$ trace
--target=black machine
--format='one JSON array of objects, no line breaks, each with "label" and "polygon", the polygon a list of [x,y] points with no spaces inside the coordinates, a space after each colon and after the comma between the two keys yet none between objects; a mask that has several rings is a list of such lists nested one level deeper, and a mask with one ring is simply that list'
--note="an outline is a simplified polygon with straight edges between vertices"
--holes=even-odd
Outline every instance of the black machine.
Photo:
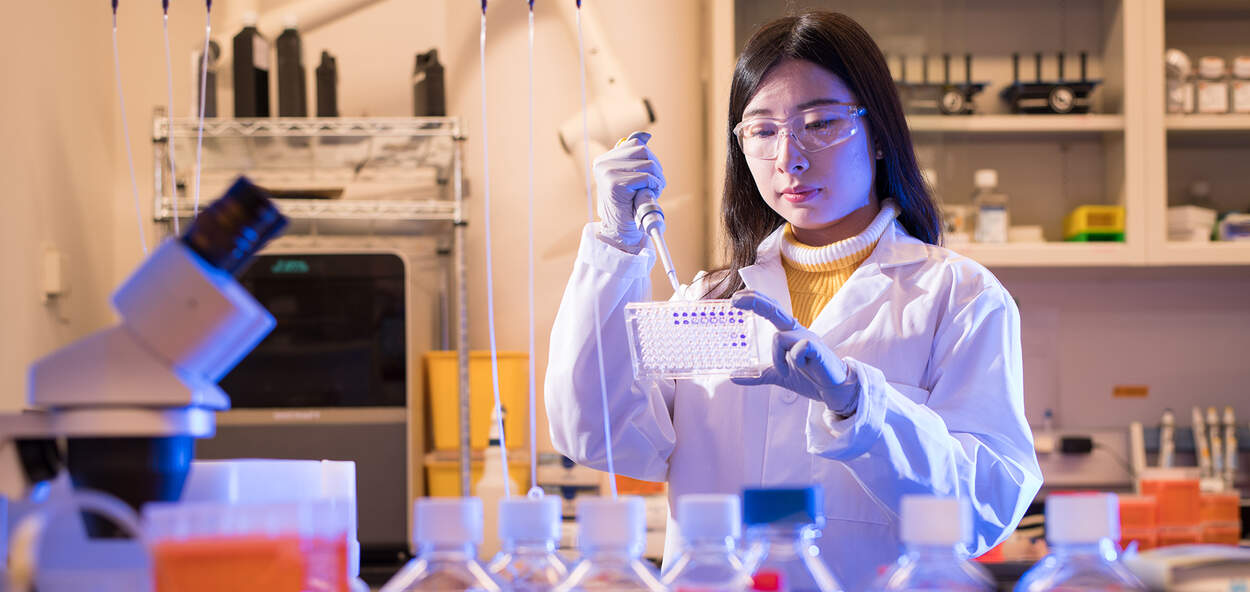
[{"label": "black machine", "polygon": [[1065,80],[1064,67],[1065,57],[1063,52],[1057,53],[1058,65],[1058,80],[1049,82],[1042,79],[1042,53],[1035,53],[1035,82],[1021,82],[1019,75],[1019,54],[1012,54],[1013,72],[1013,83],[1001,92],[1001,97],[1010,104],[1014,113],[1045,114],[1070,114],[1089,113],[1091,106],[1090,95],[1101,80],[1087,80],[1087,52],[1080,52],[1080,81]]},{"label": "black machine", "polygon": [[972,58],[970,54],[964,54],[965,76],[963,83],[951,83],[951,54],[943,54],[943,79],[941,83],[931,83],[929,77],[929,55],[922,56],[922,83],[911,83],[907,81],[905,56],[900,56],[900,78],[896,82],[905,109],[908,113],[925,114],[968,115],[975,113],[974,96],[984,90],[987,83],[972,83]]}]

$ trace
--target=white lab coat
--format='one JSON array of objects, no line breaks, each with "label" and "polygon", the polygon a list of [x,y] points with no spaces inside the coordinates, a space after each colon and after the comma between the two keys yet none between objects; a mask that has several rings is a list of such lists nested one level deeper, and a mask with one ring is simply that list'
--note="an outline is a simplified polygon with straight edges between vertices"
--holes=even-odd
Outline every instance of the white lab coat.
[{"label": "white lab coat", "polygon": [[[899,512],[901,495],[913,493],[956,495],[970,501],[974,516],[972,553],[984,552],[1010,534],[1043,482],[1024,413],[1018,310],[1005,288],[982,266],[951,251],[915,240],[895,220],[885,231],[876,248],[814,320],[811,328],[856,374],[863,388],[856,414],[841,420],[823,405],[776,386],[738,386],[723,377],[675,381],[634,381],[623,315],[625,303],[650,300],[649,274],[655,256],[648,248],[635,256],[604,243],[588,224],[552,332],[544,395],[554,447],[574,461],[603,471],[607,466],[592,298],[600,302],[608,404],[616,472],[639,479],[668,482],[670,510],[679,496],[691,493],[739,493],[744,486],[820,483],[823,487],[827,524],[818,542],[823,557],[848,590],[863,590],[878,571],[900,555]],[[747,287],[768,295],[790,311],[790,299],[780,255],[780,229],[759,245],[757,263],[739,271]],[[679,517],[669,515],[665,562],[675,558]],[[769,322],[756,318],[760,338],[770,345],[776,330]],[[698,298],[707,279],[700,274],[687,294]]]}]

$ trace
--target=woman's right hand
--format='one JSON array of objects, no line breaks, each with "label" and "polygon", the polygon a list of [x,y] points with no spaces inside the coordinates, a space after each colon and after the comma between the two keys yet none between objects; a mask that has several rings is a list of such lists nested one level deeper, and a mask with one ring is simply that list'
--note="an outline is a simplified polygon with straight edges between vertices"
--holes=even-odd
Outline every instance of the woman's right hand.
[{"label": "woman's right hand", "polygon": [[593,173],[597,188],[598,211],[601,222],[599,231],[601,235],[625,248],[640,247],[645,238],[634,218],[636,194],[641,190],[648,189],[658,198],[666,184],[660,164],[654,153],[645,145],[652,135],[645,132],[634,132],[612,149],[596,158],[593,164]]}]

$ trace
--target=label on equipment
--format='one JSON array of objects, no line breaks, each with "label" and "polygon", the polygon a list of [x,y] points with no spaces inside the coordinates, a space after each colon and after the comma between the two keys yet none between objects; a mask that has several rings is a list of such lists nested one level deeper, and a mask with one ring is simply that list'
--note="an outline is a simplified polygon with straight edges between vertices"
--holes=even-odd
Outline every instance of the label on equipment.
[{"label": "label on equipment", "polygon": [[978,210],[977,215],[975,233],[975,241],[981,243],[1006,243],[1008,231],[1008,217],[1006,208],[996,207],[983,207]]},{"label": "label on equipment", "polygon": [[1228,113],[1229,88],[1227,82],[1200,81],[1197,85],[1197,113]]},{"label": "label on equipment", "polygon": [[1238,80],[1233,83],[1233,111],[1240,113],[1250,113],[1250,80]]},{"label": "label on equipment", "polygon": [[254,67],[261,70],[269,70],[269,46],[265,39],[256,34],[253,38],[253,57]]}]

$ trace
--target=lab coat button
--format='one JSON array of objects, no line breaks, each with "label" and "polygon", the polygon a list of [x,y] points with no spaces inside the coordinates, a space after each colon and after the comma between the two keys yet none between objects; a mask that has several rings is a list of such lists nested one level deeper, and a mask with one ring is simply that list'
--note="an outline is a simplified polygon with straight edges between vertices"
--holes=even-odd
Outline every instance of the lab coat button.
[{"label": "lab coat button", "polygon": [[788,390],[784,390],[781,397],[784,404],[793,404],[798,398],[798,394],[792,391]]}]

